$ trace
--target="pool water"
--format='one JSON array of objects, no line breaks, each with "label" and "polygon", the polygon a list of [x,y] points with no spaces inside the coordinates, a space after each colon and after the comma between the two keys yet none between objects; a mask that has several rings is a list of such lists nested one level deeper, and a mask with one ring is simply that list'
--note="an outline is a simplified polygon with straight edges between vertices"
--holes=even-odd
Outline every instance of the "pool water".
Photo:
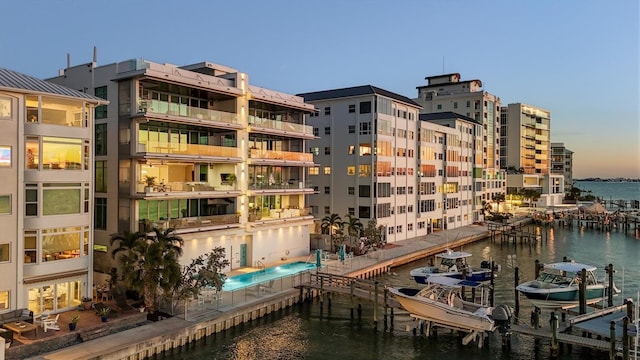
[{"label": "pool water", "polygon": [[262,271],[257,271],[230,277],[226,279],[222,289],[224,291],[232,291],[262,283],[269,280],[278,279],[287,276],[293,275],[304,271],[316,269],[316,264],[303,262],[300,261],[282,265],[280,266],[267,268]]}]

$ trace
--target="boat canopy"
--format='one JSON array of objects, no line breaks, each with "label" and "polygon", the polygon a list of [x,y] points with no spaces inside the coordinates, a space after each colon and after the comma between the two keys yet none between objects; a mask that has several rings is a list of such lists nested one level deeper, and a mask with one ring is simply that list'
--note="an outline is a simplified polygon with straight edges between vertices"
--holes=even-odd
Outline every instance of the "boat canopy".
[{"label": "boat canopy", "polygon": [[447,287],[455,288],[459,288],[464,286],[467,287],[478,287],[483,285],[482,283],[468,280],[464,280],[443,276],[433,276],[426,279],[429,284],[434,284]]},{"label": "boat canopy", "polygon": [[582,269],[586,269],[589,272],[593,272],[597,269],[595,266],[578,263],[572,262],[561,262],[557,263],[544,264],[544,270],[564,271],[565,272],[575,274],[581,272]]}]

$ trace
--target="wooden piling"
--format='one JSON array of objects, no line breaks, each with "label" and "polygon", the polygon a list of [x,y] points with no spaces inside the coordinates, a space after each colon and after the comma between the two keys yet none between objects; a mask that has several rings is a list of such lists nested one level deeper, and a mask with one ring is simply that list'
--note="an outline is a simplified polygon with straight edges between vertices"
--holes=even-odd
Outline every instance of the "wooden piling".
[{"label": "wooden piling", "polygon": [[[519,291],[514,288],[515,296],[514,295],[515,300],[515,315],[519,314]],[[515,269],[514,278],[515,286],[519,286],[519,269],[516,265]],[[536,267],[537,265],[538,259],[537,261],[536,259]]]},{"label": "wooden piling", "polygon": [[616,356],[616,328],[615,321],[611,321],[610,324],[610,357],[609,355],[610,360],[615,360]]},{"label": "wooden piling", "polygon": [[630,339],[628,335],[628,330],[629,318],[625,316],[623,319],[622,334],[623,356],[623,360],[629,360],[629,347]]},{"label": "wooden piling", "polygon": [[377,330],[377,325],[378,321],[377,316],[378,318],[377,310],[378,312],[378,304],[379,286],[379,282],[375,280],[374,289],[374,299],[373,316],[374,330]]},{"label": "wooden piling", "polygon": [[579,288],[579,315],[586,314],[586,269],[582,268],[581,273]]},{"label": "wooden piling", "polygon": [[606,271],[608,275],[608,293],[607,300],[608,307],[614,306],[613,305],[613,300],[614,288],[613,275],[614,273],[613,264],[610,263],[606,269]]},{"label": "wooden piling", "polygon": [[551,355],[555,357],[558,353],[559,348],[558,337],[557,339],[558,334],[558,330],[559,324],[558,318],[554,311],[551,314],[551,328],[552,332],[551,349]]}]

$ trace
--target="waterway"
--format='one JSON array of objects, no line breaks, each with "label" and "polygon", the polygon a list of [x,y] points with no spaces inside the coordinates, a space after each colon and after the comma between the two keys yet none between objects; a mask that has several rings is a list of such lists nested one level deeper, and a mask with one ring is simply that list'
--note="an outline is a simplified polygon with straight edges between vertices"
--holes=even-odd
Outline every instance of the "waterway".
[{"label": "waterway", "polygon": [[[515,335],[512,339],[512,349],[506,350],[501,349],[501,340],[498,333],[491,335],[488,346],[480,349],[473,345],[461,346],[456,335],[443,331],[435,338],[417,337],[397,327],[393,332],[383,331],[381,320],[375,332],[373,325],[371,305],[363,301],[363,318],[351,320],[348,298],[333,298],[331,309],[320,309],[318,302],[306,303],[231,329],[157,358],[169,360],[184,359],[190,360],[203,359],[332,359],[455,359],[487,360],[492,359],[549,359],[549,348],[547,344],[536,348],[531,338]],[[493,260],[503,267],[496,280],[495,304],[514,305],[514,268],[519,267],[521,282],[533,278],[535,260],[545,263],[561,261],[564,256],[576,261],[597,266],[601,279],[606,276],[602,269],[609,263],[613,263],[616,270],[614,280],[624,294],[615,298],[615,303],[620,304],[625,297],[637,298],[640,287],[640,236],[634,232],[624,233],[615,231],[608,233],[591,230],[556,228],[543,237],[543,241],[531,246],[525,245],[502,244],[485,240],[468,246],[463,249],[473,254],[471,261],[476,266],[483,260]],[[377,278],[381,283],[397,286],[417,286],[409,276],[410,269],[428,264],[426,259],[401,267],[392,269],[391,273]],[[560,355],[559,359],[575,360],[607,355],[574,348],[573,353]],[[521,297],[520,319],[524,322],[528,322],[531,306],[525,298]],[[400,324],[409,319],[396,316],[396,322]]]},{"label": "waterway", "polygon": [[[499,335],[491,335],[489,346],[482,349],[472,346],[460,346],[456,336],[442,333],[436,339],[415,337],[401,329],[395,329],[392,333],[382,331],[381,321],[378,331],[374,332],[371,306],[365,302],[361,321],[351,320],[348,299],[334,297],[330,311],[325,307],[321,312],[318,302],[304,304],[213,336],[188,347],[160,357],[164,359],[405,359],[436,359],[445,356],[450,359],[547,359],[549,355],[548,346],[542,346],[537,353],[531,338],[514,336],[512,348],[507,351],[501,349]],[[550,230],[548,239],[532,246],[494,243],[486,240],[467,246],[464,250],[473,253],[472,263],[476,265],[483,260],[494,260],[503,267],[496,280],[495,303],[514,305],[514,268],[519,266],[521,282],[533,278],[535,259],[543,263],[559,261],[565,256],[576,261],[594,265],[601,269],[611,262],[616,269],[614,281],[624,291],[624,295],[615,297],[616,304],[621,303],[623,298],[631,296],[635,298],[640,287],[640,238],[635,233],[603,232],[588,230],[555,228]],[[424,260],[393,269],[392,273],[377,278],[382,284],[415,286],[408,273],[412,268],[424,265],[428,261]],[[521,301],[520,317],[527,320],[532,307],[523,297]],[[561,359],[585,359],[585,352],[574,350],[572,354],[564,354]],[[395,320],[400,324],[404,320],[398,315]],[[605,273],[601,271],[599,276],[604,277]]]}]

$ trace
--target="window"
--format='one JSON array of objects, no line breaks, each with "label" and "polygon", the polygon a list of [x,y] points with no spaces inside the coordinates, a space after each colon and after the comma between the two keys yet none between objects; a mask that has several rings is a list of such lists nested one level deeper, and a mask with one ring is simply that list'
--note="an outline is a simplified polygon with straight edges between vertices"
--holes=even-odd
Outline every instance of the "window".
[{"label": "window", "polygon": [[107,161],[95,161],[95,192],[107,192]]},{"label": "window", "polygon": [[362,156],[367,156],[371,155],[371,145],[368,143],[361,143],[359,146],[359,155]]},{"label": "window", "polygon": [[364,218],[366,219],[371,218],[370,209],[370,207],[366,206],[359,206],[359,212],[358,217],[360,218]]},{"label": "window", "polygon": [[37,184],[25,184],[26,189],[25,190],[25,216],[38,216],[38,193]]},{"label": "window", "polygon": [[381,198],[390,197],[391,195],[391,184],[389,183],[377,183],[377,197]]},{"label": "window", "polygon": [[355,104],[352,104],[348,105],[348,112],[351,113],[355,113]]},{"label": "window", "polygon": [[347,169],[347,175],[353,176],[354,174],[355,176],[355,166],[348,166]]},{"label": "window", "polygon": [[[103,119],[107,117],[107,105],[100,105],[95,108],[95,119]],[[107,86],[104,86],[100,87],[96,87],[95,90],[95,96],[107,100]]]},{"label": "window", "polygon": [[37,232],[33,230],[25,230],[24,241],[24,263],[33,263],[37,262],[38,257],[37,246]]},{"label": "window", "polygon": [[319,186],[313,186],[313,189],[314,193],[319,193]]},{"label": "window", "polygon": [[95,155],[107,155],[107,124],[95,124]]},{"label": "window", "polygon": [[359,197],[370,197],[371,193],[371,190],[370,185],[359,185]]},{"label": "window", "polygon": [[11,195],[0,195],[0,214],[11,214]]},{"label": "window", "polygon": [[313,135],[315,136],[319,136],[319,128],[315,127],[313,129]]},{"label": "window", "polygon": [[348,187],[348,195],[354,195],[355,193],[355,187]]},{"label": "window", "polygon": [[371,134],[372,127],[371,126],[371,122],[363,122],[359,124],[359,134],[362,135],[366,135]]},{"label": "window", "polygon": [[407,231],[409,231],[409,232],[413,230],[413,224],[411,223],[412,224],[407,224]]},{"label": "window", "polygon": [[0,119],[5,120],[9,120],[13,117],[12,98],[0,97]]},{"label": "window", "polygon": [[355,152],[355,146],[353,145],[349,145],[348,148],[348,153],[349,155],[353,155]]},{"label": "window", "polygon": [[[0,262],[6,262],[10,261],[10,244],[6,243],[2,244],[0,244]],[[0,305],[0,309],[2,308]]]},{"label": "window", "polygon": [[9,298],[10,300],[10,295],[9,291],[0,291],[0,310],[10,309],[10,305]]},{"label": "window", "polygon": [[371,174],[371,165],[359,165],[358,168],[358,176],[361,177],[369,177]]},{"label": "window", "polygon": [[394,234],[394,232],[395,228],[392,226],[391,225],[388,229],[388,233],[389,235]]},{"label": "window", "polygon": [[403,229],[402,231],[403,227],[402,225],[398,225],[396,228],[396,232],[398,233],[402,233],[403,231]]},{"label": "window", "polygon": [[[81,196],[81,184],[77,183],[43,183],[42,200],[43,215],[52,215],[79,214],[81,211],[81,205],[82,201]],[[85,196],[88,189],[85,189]]]},{"label": "window", "polygon": [[311,153],[317,156],[318,154],[319,156],[319,147],[311,147],[310,149],[310,153]]},{"label": "window", "polygon": [[3,167],[11,167],[12,159],[12,148],[9,146],[0,146],[0,168]]},{"label": "window", "polygon": [[[88,161],[88,154],[83,154],[83,140],[70,138],[48,137],[46,136],[42,138],[42,154],[45,154],[42,158],[42,168],[48,170],[81,170],[84,162]],[[85,164],[86,168],[88,168],[88,164]]]},{"label": "window", "polygon": [[355,132],[355,125],[349,125],[348,128],[348,133],[350,134],[354,134]]},{"label": "window", "polygon": [[331,192],[330,193],[330,188],[329,186],[325,186],[324,189],[324,194],[330,194]]},{"label": "window", "polygon": [[351,207],[349,207],[348,210],[348,214],[352,216],[355,216],[355,208]]},{"label": "window", "polygon": [[456,102],[453,103],[453,108],[456,109],[458,108],[458,103]]},{"label": "window", "polygon": [[359,106],[360,108],[359,110],[360,114],[364,114],[371,113],[372,106],[371,101],[368,101],[364,102],[360,102]]},{"label": "window", "polygon": [[441,110],[442,108],[442,104],[438,104],[437,107],[438,110]]},{"label": "window", "polygon": [[324,209],[324,213],[326,214],[330,214],[330,208],[329,206],[325,206]]},{"label": "window", "polygon": [[331,107],[325,107],[324,110],[324,115],[330,115],[331,113]]},{"label": "window", "polygon": [[312,167],[310,168],[309,169],[309,175],[319,175],[319,167]]},{"label": "window", "polygon": [[331,128],[329,127],[325,127],[324,130],[324,134],[326,135],[330,135],[331,133]]},{"label": "window", "polygon": [[107,226],[107,198],[100,198],[96,197],[94,206],[95,210],[94,217],[94,228],[97,229],[106,230]]},{"label": "window", "polygon": [[326,155],[330,155],[331,153],[331,147],[325,147],[324,150],[324,154]]},{"label": "window", "polygon": [[331,173],[331,168],[330,166],[326,166],[325,168],[324,166],[324,174],[326,175],[330,175]]}]

